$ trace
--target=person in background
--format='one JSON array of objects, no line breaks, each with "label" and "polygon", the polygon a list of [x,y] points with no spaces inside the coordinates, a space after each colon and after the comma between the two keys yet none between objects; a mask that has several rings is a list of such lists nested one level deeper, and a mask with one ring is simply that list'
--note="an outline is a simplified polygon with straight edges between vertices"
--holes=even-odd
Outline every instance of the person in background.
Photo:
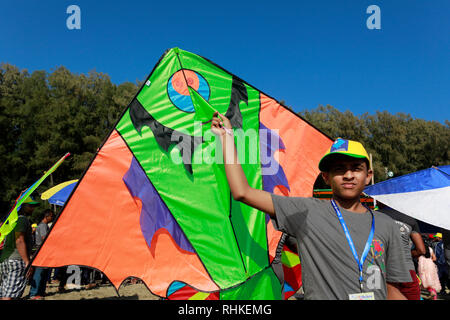
[{"label": "person in background", "polygon": [[38,224],[34,223],[31,225],[32,229],[32,241],[34,248],[35,246],[35,242],[36,242],[35,238],[35,234],[37,226],[37,225]]},{"label": "person in background", "polygon": [[31,277],[32,271],[32,267],[28,268],[28,271],[25,275],[25,269],[29,266],[33,243],[32,242],[32,231],[31,224],[28,217],[31,216],[36,207],[39,203],[30,196],[24,202],[19,209],[17,222],[13,230],[6,236],[3,250],[0,259],[0,296],[2,300],[9,300],[21,298],[26,286],[27,280]]},{"label": "person in background", "polygon": [[[32,280],[31,279],[30,298],[33,300],[42,299],[45,294],[47,282],[48,278],[49,268],[40,267],[36,267],[34,273]],[[35,238],[35,244],[37,249],[41,246],[49,230],[48,223],[52,222],[55,216],[54,212],[47,208],[44,212],[44,216],[42,220],[38,225],[36,229]]]},{"label": "person in background", "polygon": [[425,245],[426,251],[425,255],[420,256],[418,260],[418,270],[419,276],[421,280],[423,288],[427,290],[430,294],[433,300],[437,300],[437,294],[441,289],[441,285],[439,279],[437,267],[435,263],[436,257],[431,247],[427,244]]},{"label": "person in background", "polygon": [[441,230],[442,235],[442,239],[444,250],[444,255],[446,263],[447,269],[447,278],[445,284],[442,289],[441,293],[446,293],[445,288],[446,286],[449,290],[450,288],[450,230],[444,229]]},{"label": "person in background", "polygon": [[435,262],[437,266],[439,279],[441,284],[441,288],[440,292],[437,293],[441,294],[445,294],[445,289],[448,277],[448,271],[446,262],[444,244],[442,240],[443,235],[440,232],[435,234],[433,240],[433,249],[436,257],[436,261]]},{"label": "person in background", "polygon": [[[425,245],[421,235],[419,226],[417,220],[387,206],[381,202],[377,200],[378,211],[390,216],[397,224],[402,241],[406,266],[407,264],[412,281],[399,284],[399,289],[408,300],[420,300],[421,294],[420,285],[417,276],[415,266],[413,260],[413,255],[417,258],[420,256],[425,254]],[[413,243],[415,250],[411,251]]]},{"label": "person in background", "polygon": [[87,267],[82,267],[81,270],[81,286],[82,284],[85,288],[86,289],[91,289],[96,287],[97,285],[95,280],[96,272],[94,269]]}]

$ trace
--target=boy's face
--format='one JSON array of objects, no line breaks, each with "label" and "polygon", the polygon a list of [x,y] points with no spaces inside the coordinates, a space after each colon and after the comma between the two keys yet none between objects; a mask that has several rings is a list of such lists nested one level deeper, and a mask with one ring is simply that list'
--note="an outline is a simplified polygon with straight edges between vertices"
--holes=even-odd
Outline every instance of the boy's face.
[{"label": "boy's face", "polygon": [[23,204],[24,209],[23,211],[25,216],[31,216],[34,211],[36,207],[37,206],[27,204]]},{"label": "boy's face", "polygon": [[330,185],[333,191],[333,194],[343,199],[352,199],[359,198],[366,185],[370,183],[373,171],[368,169],[366,162],[362,159],[353,158],[345,156],[337,156],[331,163],[328,172],[323,172],[322,175],[325,182]]}]

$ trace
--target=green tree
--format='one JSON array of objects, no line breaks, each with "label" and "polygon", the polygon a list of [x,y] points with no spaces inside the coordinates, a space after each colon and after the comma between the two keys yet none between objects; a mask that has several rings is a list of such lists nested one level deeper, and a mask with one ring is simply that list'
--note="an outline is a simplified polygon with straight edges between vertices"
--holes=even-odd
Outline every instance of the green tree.
[{"label": "green tree", "polygon": [[[20,191],[30,186],[54,163],[67,152],[73,154],[52,175],[55,183],[79,178],[84,172],[123,111],[135,95],[142,83],[131,83],[113,84],[107,74],[91,71],[87,74],[74,74],[62,65],[51,72],[36,71],[31,74],[10,64],[0,64],[0,173],[2,177],[0,187],[3,192],[0,197],[0,215],[6,214]],[[298,113],[320,130],[333,138],[339,137],[361,141],[372,156],[376,182],[386,179],[385,169],[393,171],[395,175],[401,175],[436,165],[448,165],[450,161],[450,122],[446,119],[444,124],[438,122],[419,119],[413,119],[410,115],[401,113],[393,115],[385,111],[372,114],[366,113],[358,117],[349,111],[342,112],[333,106],[327,105]],[[49,178],[37,192],[41,192],[50,187]]]},{"label": "green tree", "polygon": [[[56,184],[70,179],[78,179],[88,166],[107,134],[113,127],[119,116],[138,90],[138,84],[128,83],[117,85],[113,84],[108,75],[92,71],[87,74],[74,74],[64,67],[60,67],[49,73],[42,71],[35,71],[31,75],[25,70],[20,71],[17,67],[3,63],[0,67],[0,155],[2,180],[0,185],[5,191],[0,198],[0,208],[2,215],[6,213],[21,190],[29,186],[38,179],[40,175],[68,151],[72,154],[53,175]],[[41,192],[50,186],[49,178],[37,191]]]},{"label": "green tree", "polygon": [[450,124],[447,119],[444,124],[434,121],[428,121],[420,119],[414,119],[408,114],[400,113],[393,115],[386,111],[378,111],[373,115],[366,113],[358,117],[349,111],[342,112],[330,105],[322,106],[310,111],[306,110],[298,114],[334,139],[338,137],[359,141],[363,143],[367,150],[372,156],[375,182],[387,179],[386,171],[392,171],[396,177],[433,166],[446,165],[450,162],[450,150],[449,146],[450,138]]}]

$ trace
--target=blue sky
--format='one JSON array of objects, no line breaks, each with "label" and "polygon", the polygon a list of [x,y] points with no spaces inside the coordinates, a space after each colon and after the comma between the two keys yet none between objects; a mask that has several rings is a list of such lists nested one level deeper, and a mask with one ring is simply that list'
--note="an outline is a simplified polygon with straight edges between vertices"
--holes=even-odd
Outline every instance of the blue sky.
[{"label": "blue sky", "polygon": [[[90,1],[84,0],[30,1],[2,1],[0,5],[0,62],[8,62],[28,71],[43,70],[51,71],[61,65],[76,73],[86,73],[92,70],[107,73],[115,84],[145,79],[166,48],[179,47],[206,57],[278,100],[283,100],[297,111],[316,108],[320,104],[330,104],[342,111],[350,110],[357,115],[381,111],[410,113],[412,117],[443,122],[450,119],[450,0],[396,0],[262,1],[180,1],[176,0],[166,1]],[[66,27],[67,7],[74,4],[81,8],[81,30],[70,30]],[[381,30],[369,30],[365,24],[369,16],[365,11],[369,5],[378,5],[381,11]]]}]

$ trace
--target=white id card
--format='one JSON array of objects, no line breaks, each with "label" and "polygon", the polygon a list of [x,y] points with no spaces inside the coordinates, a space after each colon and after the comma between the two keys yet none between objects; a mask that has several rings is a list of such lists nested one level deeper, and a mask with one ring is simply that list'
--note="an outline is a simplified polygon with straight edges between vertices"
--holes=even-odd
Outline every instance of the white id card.
[{"label": "white id card", "polygon": [[349,294],[349,300],[375,300],[374,293],[372,292],[365,292],[363,293],[353,294]]}]

